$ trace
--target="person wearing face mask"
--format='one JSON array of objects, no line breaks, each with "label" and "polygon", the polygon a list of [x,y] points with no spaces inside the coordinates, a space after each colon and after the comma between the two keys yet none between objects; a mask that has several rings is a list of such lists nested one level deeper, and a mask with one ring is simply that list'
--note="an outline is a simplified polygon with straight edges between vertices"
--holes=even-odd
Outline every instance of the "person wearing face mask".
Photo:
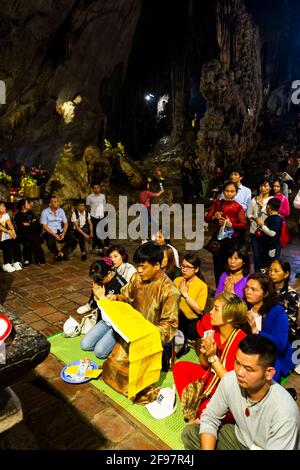
[{"label": "person wearing face mask", "polygon": [[241,298],[245,297],[244,296],[244,291],[247,281],[250,270],[250,260],[247,248],[242,245],[235,245],[229,249],[227,263],[225,272],[222,273],[215,295],[216,298],[221,292],[228,292],[236,294]]},{"label": "person wearing face mask", "polygon": [[106,256],[112,259],[115,268],[120,276],[121,276],[128,282],[136,271],[136,268],[132,264],[128,262],[129,257],[125,249],[120,245],[113,245],[108,248],[106,252]]},{"label": "person wearing face mask", "polygon": [[238,189],[237,184],[231,181],[226,181],[223,188],[224,199],[220,200],[218,199],[214,200],[212,205],[204,217],[205,222],[213,222],[212,233],[212,238],[218,240],[218,234],[222,226],[225,225],[225,228],[233,229],[233,233],[230,237],[219,240],[221,248],[219,254],[213,254],[214,273],[216,286],[218,286],[219,281],[224,269],[225,264],[227,260],[227,250],[236,243],[242,242],[247,225],[245,213],[242,205],[234,200]]}]

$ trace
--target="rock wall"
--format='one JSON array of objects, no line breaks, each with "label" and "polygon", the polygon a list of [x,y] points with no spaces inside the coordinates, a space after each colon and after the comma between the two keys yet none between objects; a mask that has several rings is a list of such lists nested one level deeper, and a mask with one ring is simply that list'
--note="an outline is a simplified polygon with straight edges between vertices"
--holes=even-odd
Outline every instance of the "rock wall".
[{"label": "rock wall", "polygon": [[218,58],[207,61],[202,68],[200,87],[201,93],[207,101],[207,111],[200,124],[200,129],[197,135],[198,153],[202,161],[204,173],[208,176],[213,173],[216,164],[226,165],[234,161],[239,162],[250,152],[254,149],[258,141],[256,131],[257,123],[262,101],[262,83],[261,76],[260,43],[258,29],[254,24],[251,16],[246,9],[243,0],[223,0],[218,2],[216,31],[220,52]]},{"label": "rock wall", "polygon": [[87,145],[99,143],[103,138],[112,107],[117,105],[120,86],[125,74],[133,36],[140,13],[141,0],[46,0],[1,0],[0,49],[1,58],[0,69],[0,79],[5,81],[7,92],[6,105],[0,105],[0,145],[3,156],[29,164],[38,161],[52,170],[66,143],[72,142],[76,161],[81,158]]}]

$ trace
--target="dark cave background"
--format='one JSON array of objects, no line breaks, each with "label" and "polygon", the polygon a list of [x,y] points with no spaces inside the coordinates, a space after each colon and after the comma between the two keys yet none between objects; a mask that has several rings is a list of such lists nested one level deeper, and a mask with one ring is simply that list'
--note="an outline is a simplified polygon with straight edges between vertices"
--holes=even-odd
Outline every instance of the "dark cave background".
[{"label": "dark cave background", "polygon": [[[41,163],[51,171],[63,149],[65,143],[72,141],[75,158],[81,159],[86,146],[93,144],[103,148],[103,139],[107,138],[114,143],[121,141],[132,159],[141,160],[149,151],[153,151],[158,140],[165,135],[169,136],[169,149],[181,143],[184,149],[187,135],[191,135],[191,121],[195,112],[202,118],[207,110],[207,100],[199,90],[203,66],[208,60],[219,58],[221,48],[216,23],[222,21],[219,1],[176,0],[109,0],[50,0],[46,2],[34,0],[0,0],[0,79],[5,82],[7,93],[6,104],[0,105],[0,158],[28,164]],[[291,82],[300,78],[300,4],[295,0],[223,0],[221,9],[226,7],[230,15],[228,26],[236,44],[245,40],[239,36],[246,15],[240,8],[245,6],[249,17],[258,32],[262,88],[269,84],[269,94],[263,97],[258,114],[262,112],[272,92],[281,86],[287,96]],[[63,103],[78,96],[82,96],[82,102],[75,106],[75,116],[71,124],[66,124],[56,109]],[[166,93],[170,98],[164,118],[158,123],[155,115],[156,99]],[[258,140],[254,139],[245,147],[244,156],[255,150]],[[183,90],[180,105],[176,91],[181,81]],[[146,93],[152,93],[156,97],[150,102],[144,101]],[[255,134],[256,122],[250,130]],[[289,113],[297,112],[292,105]]]}]

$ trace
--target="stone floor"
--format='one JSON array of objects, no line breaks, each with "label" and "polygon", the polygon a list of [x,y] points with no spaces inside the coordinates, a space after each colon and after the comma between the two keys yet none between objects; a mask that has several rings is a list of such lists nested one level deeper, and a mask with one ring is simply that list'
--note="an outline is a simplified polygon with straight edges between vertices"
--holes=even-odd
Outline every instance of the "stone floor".
[{"label": "stone floor", "polygon": [[[166,445],[125,411],[89,384],[83,384],[77,388],[60,380],[61,363],[50,354],[46,361],[37,367],[34,372],[13,386],[23,405],[24,421],[2,435],[0,441],[0,449],[141,449],[154,450],[169,449]],[[51,253],[46,253],[47,263],[44,267],[32,266],[12,274],[0,272],[1,289],[0,302],[38,330],[47,336],[61,331],[64,322],[70,314],[76,318],[81,318],[76,312],[77,307],[87,302],[91,285],[88,275],[89,266],[96,257],[90,254],[87,262],[82,262],[78,253],[74,254],[69,261],[57,263],[53,261]],[[295,234],[293,242],[284,250],[283,256],[289,260],[294,270],[300,269],[299,240]],[[208,285],[214,290],[211,256],[205,250],[201,250],[202,268]],[[300,398],[300,376],[294,373],[289,379],[286,385],[295,387]],[[131,256],[136,246],[136,242],[123,243]],[[291,283],[299,290],[300,281],[293,278]],[[184,241],[175,244],[179,251],[184,249]]]}]

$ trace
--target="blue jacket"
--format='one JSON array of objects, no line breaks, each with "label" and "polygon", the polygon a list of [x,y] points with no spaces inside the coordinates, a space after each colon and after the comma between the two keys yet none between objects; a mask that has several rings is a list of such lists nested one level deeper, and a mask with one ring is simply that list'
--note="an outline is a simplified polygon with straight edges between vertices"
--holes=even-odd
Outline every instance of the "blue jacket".
[{"label": "blue jacket", "polygon": [[289,330],[288,317],[283,306],[277,305],[272,307],[267,314],[263,316],[262,323],[262,329],[259,334],[271,340],[276,346],[279,354],[275,365],[276,373],[273,380],[279,382],[281,377],[287,376],[293,368],[292,357],[292,349],[288,337]]}]

